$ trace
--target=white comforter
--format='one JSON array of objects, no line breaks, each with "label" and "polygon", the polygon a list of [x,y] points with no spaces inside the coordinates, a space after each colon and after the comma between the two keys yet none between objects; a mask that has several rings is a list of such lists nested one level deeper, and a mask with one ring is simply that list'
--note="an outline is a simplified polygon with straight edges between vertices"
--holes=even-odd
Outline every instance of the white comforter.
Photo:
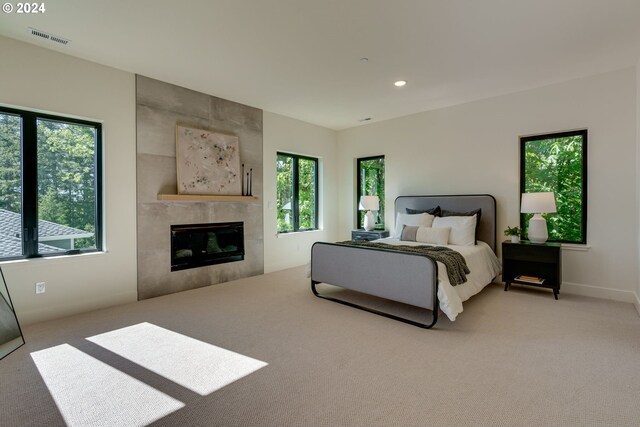
[{"label": "white comforter", "polygon": [[[501,264],[489,245],[479,240],[475,246],[468,246],[446,245],[463,255],[471,274],[467,274],[467,282],[456,286],[450,284],[444,264],[438,262],[438,296],[440,308],[452,322],[463,310],[462,303],[479,292],[493,280],[501,271]],[[396,238],[384,238],[376,240],[377,242],[395,245],[407,245],[418,246],[427,244],[419,242],[401,241]]]}]

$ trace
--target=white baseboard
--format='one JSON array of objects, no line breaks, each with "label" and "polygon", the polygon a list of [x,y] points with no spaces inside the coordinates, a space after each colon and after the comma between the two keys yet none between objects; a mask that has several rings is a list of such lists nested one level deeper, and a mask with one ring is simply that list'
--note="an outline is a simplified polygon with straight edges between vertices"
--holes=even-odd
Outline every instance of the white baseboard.
[{"label": "white baseboard", "polygon": [[632,291],[628,291],[609,288],[599,287],[589,285],[567,282],[563,282],[561,286],[561,292],[564,293],[573,294],[592,297],[606,299],[623,302],[633,303],[640,313],[638,296]]}]

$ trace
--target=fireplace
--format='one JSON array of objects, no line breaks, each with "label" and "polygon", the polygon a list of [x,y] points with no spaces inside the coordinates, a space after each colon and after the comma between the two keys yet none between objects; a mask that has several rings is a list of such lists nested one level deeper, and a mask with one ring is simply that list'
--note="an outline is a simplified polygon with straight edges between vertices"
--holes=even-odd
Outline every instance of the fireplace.
[{"label": "fireplace", "polygon": [[171,271],[175,271],[243,260],[244,256],[244,231],[243,222],[223,222],[225,223],[171,225]]}]

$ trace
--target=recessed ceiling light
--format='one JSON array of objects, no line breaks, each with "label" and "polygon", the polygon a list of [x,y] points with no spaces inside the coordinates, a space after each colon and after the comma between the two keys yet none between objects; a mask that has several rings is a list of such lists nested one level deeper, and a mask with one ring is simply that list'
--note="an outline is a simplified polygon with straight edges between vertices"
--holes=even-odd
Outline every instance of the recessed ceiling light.
[{"label": "recessed ceiling light", "polygon": [[397,87],[401,87],[406,85],[407,83],[407,82],[403,80],[399,80],[394,83],[394,85]]},{"label": "recessed ceiling light", "polygon": [[366,57],[362,57],[361,59],[360,57],[360,61],[364,63],[368,62],[370,60]]}]

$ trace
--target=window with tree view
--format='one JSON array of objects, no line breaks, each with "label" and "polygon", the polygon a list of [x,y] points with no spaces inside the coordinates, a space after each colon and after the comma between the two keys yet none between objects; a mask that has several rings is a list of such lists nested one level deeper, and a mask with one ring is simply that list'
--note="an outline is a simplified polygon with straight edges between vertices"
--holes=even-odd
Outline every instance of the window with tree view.
[{"label": "window with tree view", "polygon": [[385,193],[385,161],[384,156],[373,156],[375,157],[357,158],[357,199],[356,204],[357,226],[362,228],[364,219],[364,215],[366,212],[358,210],[359,202],[361,196],[368,195],[378,196],[380,210],[374,213],[376,220],[376,224],[375,229],[384,229]]},{"label": "window with tree view", "polygon": [[101,250],[101,164],[100,160],[101,134],[101,124],[92,122],[0,107],[0,259],[5,259],[65,254]]},{"label": "window with tree view", "polygon": [[[585,244],[587,233],[586,227],[587,201],[587,130],[565,132],[527,137],[521,137],[521,193],[540,192],[554,192],[556,201],[557,213],[543,214],[547,221],[549,241]],[[521,227],[526,237],[527,229],[529,220],[533,214],[521,214]]]},{"label": "window with tree view", "polygon": [[284,153],[277,153],[276,169],[277,175],[277,221],[278,233],[314,230],[318,229],[318,160],[314,158]]}]

